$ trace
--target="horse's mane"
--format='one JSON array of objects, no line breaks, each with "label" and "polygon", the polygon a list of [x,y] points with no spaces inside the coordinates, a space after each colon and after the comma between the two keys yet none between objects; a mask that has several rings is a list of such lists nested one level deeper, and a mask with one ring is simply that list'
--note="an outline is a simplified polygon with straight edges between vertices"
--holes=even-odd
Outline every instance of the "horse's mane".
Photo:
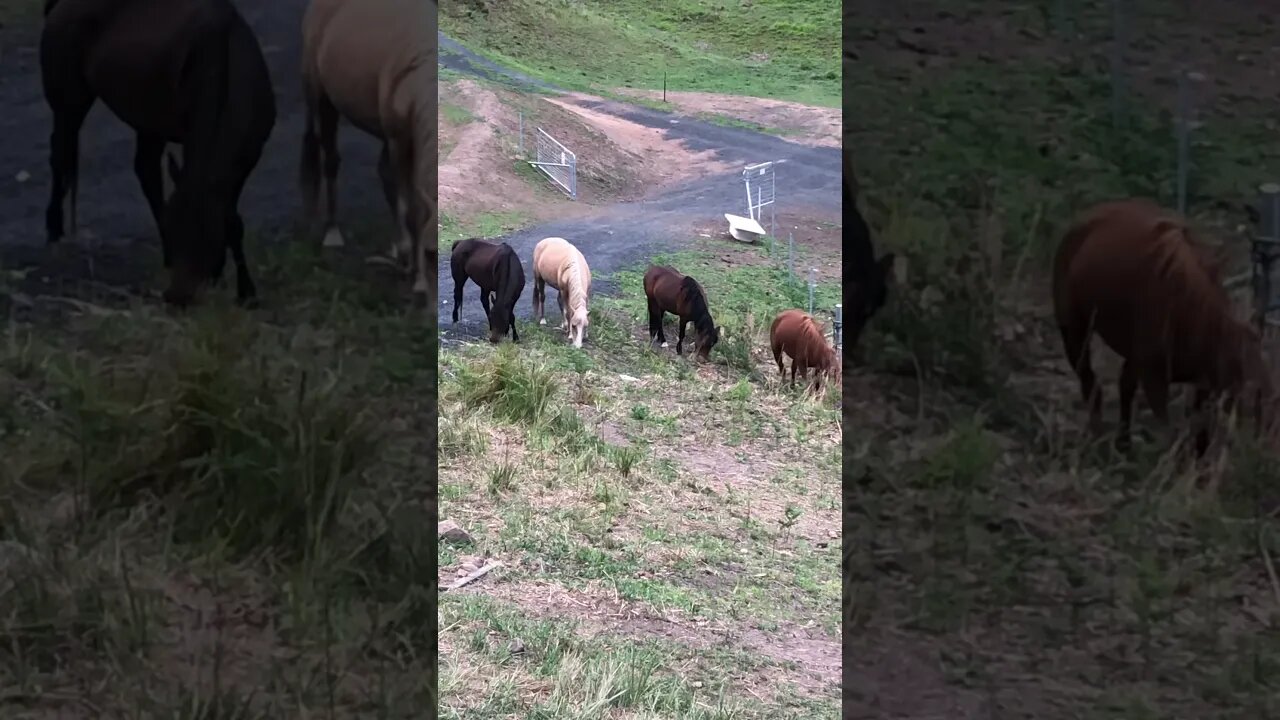
[{"label": "horse's mane", "polygon": [[579,260],[579,253],[571,247],[565,256],[564,269],[571,279],[567,287],[569,307],[575,311],[580,308],[586,309],[586,293],[581,264]]},{"label": "horse's mane", "polygon": [[714,322],[711,317],[704,292],[700,285],[690,276],[684,276],[681,282],[681,293],[693,317],[695,328],[701,333],[709,333],[715,331]]},{"label": "horse's mane", "polygon": [[831,364],[829,369],[834,373],[836,370],[835,358],[836,356],[835,349],[827,343],[826,337],[824,333],[811,316],[804,314],[800,320],[800,335],[808,337],[808,341],[814,343],[825,352],[823,357],[829,359]]},{"label": "horse's mane", "polygon": [[1146,297],[1148,304],[1161,303],[1160,307],[1143,308],[1150,316],[1142,321],[1157,322],[1172,317],[1183,323],[1182,330],[1198,352],[1209,362],[1215,378],[1238,374],[1239,370],[1234,368],[1247,341],[1252,334],[1250,327],[1236,319],[1229,296],[1221,283],[1220,271],[1209,247],[1182,221],[1169,217],[1163,217],[1156,220],[1151,229],[1157,240],[1147,245],[1145,265],[1152,268],[1151,285]]}]

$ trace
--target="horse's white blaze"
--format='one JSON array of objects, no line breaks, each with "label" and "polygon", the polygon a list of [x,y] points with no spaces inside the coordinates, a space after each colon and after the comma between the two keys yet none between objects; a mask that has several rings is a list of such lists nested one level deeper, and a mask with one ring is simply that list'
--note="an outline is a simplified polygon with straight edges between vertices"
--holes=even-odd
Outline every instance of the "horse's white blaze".
[{"label": "horse's white blaze", "polygon": [[340,247],[344,246],[344,240],[340,230],[336,225],[329,228],[326,232],[323,242],[323,247]]}]

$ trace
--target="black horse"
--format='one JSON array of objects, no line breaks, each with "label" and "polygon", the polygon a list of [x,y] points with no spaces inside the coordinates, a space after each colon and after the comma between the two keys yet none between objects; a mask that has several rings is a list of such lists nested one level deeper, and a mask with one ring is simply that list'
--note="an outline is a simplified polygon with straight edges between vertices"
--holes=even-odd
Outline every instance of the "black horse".
[{"label": "black horse", "polygon": [[[64,236],[63,204],[70,190],[73,233],[76,229],[79,133],[87,114],[98,98],[138,134],[133,166],[160,232],[166,268],[172,272],[164,300],[177,306],[191,303],[200,284],[220,279],[229,248],[236,264],[238,298],[246,302],[256,294],[243,254],[244,225],[237,206],[245,182],[257,164],[276,119],[274,91],[258,39],[229,0],[47,0],[39,50],[44,94],[54,116],[49,151],[53,186],[46,214],[47,242],[56,243]],[[162,161],[166,142],[183,146],[183,166],[176,171],[173,194],[164,198]]]},{"label": "black horse", "polygon": [[514,250],[506,243],[492,243],[480,239],[472,238],[459,241],[453,246],[451,253],[451,270],[454,282],[454,294],[453,323],[458,321],[464,286],[468,278],[481,288],[481,303],[490,324],[490,342],[497,344],[509,331],[513,342],[519,342],[514,317],[515,305],[525,285],[524,271]]},{"label": "black horse", "polygon": [[[844,257],[844,276],[851,279],[850,286],[851,301],[849,305],[851,312],[847,333],[850,344],[854,344],[872,316],[884,306],[887,298],[888,279],[891,274],[895,257],[893,253],[888,253],[877,260],[874,254],[870,230],[857,205],[857,181],[853,174],[851,153],[846,148],[843,152],[843,206],[851,213],[844,230],[844,242],[847,252]],[[852,259],[852,269],[848,264]]]}]

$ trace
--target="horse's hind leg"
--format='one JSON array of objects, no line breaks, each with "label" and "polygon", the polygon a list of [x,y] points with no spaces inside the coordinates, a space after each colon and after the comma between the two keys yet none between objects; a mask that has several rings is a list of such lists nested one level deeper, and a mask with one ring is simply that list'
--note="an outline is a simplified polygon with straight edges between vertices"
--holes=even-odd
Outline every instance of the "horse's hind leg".
[{"label": "horse's hind leg", "polygon": [[464,268],[460,264],[455,261],[451,263],[451,272],[454,280],[452,322],[456,324],[459,318],[460,307],[463,301],[463,294],[465,283],[467,279]]},{"label": "horse's hind leg", "polygon": [[676,347],[677,355],[682,355],[682,347],[686,334],[687,322],[684,317],[678,317],[678,339]]},{"label": "horse's hind leg", "polygon": [[562,323],[558,329],[563,329],[568,335],[572,332],[571,327],[570,314],[566,297],[565,292],[557,289],[557,299],[558,305],[562,319]]},{"label": "horse's hind leg", "polygon": [[51,244],[59,241],[64,235],[64,205],[69,190],[72,234],[78,233],[77,206],[78,184],[78,147],[79,134],[85,119],[95,100],[90,90],[77,80],[76,87],[65,89],[66,94],[61,97],[54,110],[54,121],[50,141],[50,164],[52,175],[52,185],[49,203],[46,212],[47,242]]},{"label": "horse's hind leg", "polygon": [[1119,383],[1120,426],[1116,440],[1116,448],[1126,453],[1131,446],[1131,427],[1133,402],[1138,384],[1136,365],[1131,361],[1125,360],[1122,365]]},{"label": "horse's hind leg", "polygon": [[481,290],[481,304],[487,318],[489,318],[491,313],[491,299],[490,301],[491,293],[483,288]]},{"label": "horse's hind leg", "polygon": [[1078,376],[1082,398],[1088,407],[1090,431],[1096,434],[1101,431],[1101,389],[1098,385],[1096,375],[1091,364],[1091,334],[1088,323],[1080,323],[1074,327],[1060,326],[1065,351],[1069,362]]},{"label": "horse's hind leg", "polygon": [[161,241],[164,266],[167,269],[171,267],[172,253],[169,240],[161,229],[161,217],[165,201],[162,163],[165,146],[165,138],[139,133],[137,137],[134,159],[134,169],[157,226]]},{"label": "horse's hind leg", "polygon": [[326,96],[322,95],[316,102],[316,112],[319,129],[319,142],[323,152],[323,167],[326,198],[325,233],[323,243],[324,247],[340,247],[345,244],[336,220],[337,212],[337,196],[336,183],[341,160],[337,145],[338,110]]},{"label": "horse's hind leg", "polygon": [[650,299],[648,302],[649,326],[649,331],[650,343],[659,342],[661,347],[666,347],[666,341],[662,326],[663,312],[654,300]]},{"label": "horse's hind leg", "polygon": [[532,299],[534,318],[537,324],[541,325],[545,325],[544,308],[546,288],[546,282],[535,269],[534,276]]}]

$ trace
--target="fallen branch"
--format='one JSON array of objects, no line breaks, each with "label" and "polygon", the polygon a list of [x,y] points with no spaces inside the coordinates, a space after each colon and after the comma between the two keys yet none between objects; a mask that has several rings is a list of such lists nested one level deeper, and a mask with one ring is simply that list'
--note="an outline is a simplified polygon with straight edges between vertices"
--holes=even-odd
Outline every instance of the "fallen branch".
[{"label": "fallen branch", "polygon": [[496,568],[502,566],[502,561],[494,561],[457,580],[442,588],[444,591],[456,589],[466,585],[477,580],[491,571]]}]

